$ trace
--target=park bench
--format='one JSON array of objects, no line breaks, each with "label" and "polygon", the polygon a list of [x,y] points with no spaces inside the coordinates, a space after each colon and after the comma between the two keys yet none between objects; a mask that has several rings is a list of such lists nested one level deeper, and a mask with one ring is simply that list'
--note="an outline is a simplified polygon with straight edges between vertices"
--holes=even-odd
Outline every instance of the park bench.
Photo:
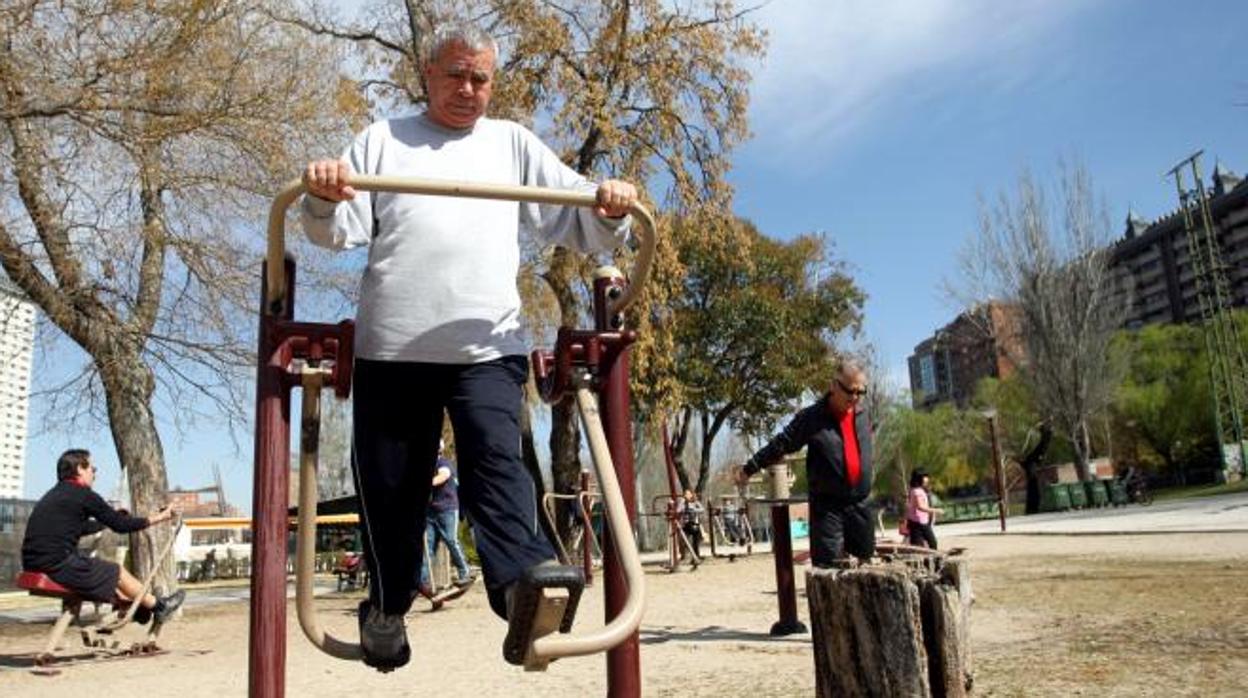
[{"label": "park bench", "polygon": [[337,577],[337,590],[340,592],[348,589],[352,590],[366,586],[368,582],[368,568],[364,561],[363,555],[358,553],[346,552],[337,558],[334,568],[330,571]]}]

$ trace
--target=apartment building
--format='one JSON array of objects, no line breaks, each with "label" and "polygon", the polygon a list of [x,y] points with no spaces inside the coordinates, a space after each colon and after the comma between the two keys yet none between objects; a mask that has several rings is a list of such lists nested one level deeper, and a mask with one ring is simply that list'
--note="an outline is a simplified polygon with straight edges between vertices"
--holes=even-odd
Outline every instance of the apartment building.
[{"label": "apartment building", "polygon": [[23,494],[28,417],[28,409],[35,324],[35,306],[7,279],[0,275],[0,498],[20,498]]},{"label": "apartment building", "polygon": [[[1183,217],[1177,209],[1150,224],[1129,214],[1123,237],[1111,247],[1111,266],[1118,287],[1130,292],[1130,304],[1125,323],[1129,329],[1160,322],[1192,322],[1201,318],[1196,280],[1192,269]],[[1215,166],[1209,193],[1209,205],[1233,306],[1238,307],[1248,305],[1248,182],[1219,165]]]},{"label": "apartment building", "polygon": [[984,377],[1004,378],[1013,370],[1015,359],[1021,355],[1017,347],[1016,307],[992,301],[965,312],[918,345],[908,360],[912,403],[916,409],[925,409],[944,402],[951,402],[964,408],[973,397],[977,383]]}]

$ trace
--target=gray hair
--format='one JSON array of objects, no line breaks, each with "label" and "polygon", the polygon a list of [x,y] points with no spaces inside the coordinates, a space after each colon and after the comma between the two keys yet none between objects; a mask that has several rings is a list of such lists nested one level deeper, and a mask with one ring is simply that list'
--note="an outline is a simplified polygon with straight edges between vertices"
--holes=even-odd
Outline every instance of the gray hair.
[{"label": "gray hair", "polygon": [[452,22],[440,25],[424,40],[424,59],[426,64],[431,63],[449,46],[457,44],[463,45],[475,52],[489,50],[498,58],[498,47],[494,38],[484,31],[472,24]]},{"label": "gray hair", "polygon": [[858,359],[853,357],[843,357],[837,363],[835,376],[848,375],[861,375],[865,377],[868,376],[864,363]]}]

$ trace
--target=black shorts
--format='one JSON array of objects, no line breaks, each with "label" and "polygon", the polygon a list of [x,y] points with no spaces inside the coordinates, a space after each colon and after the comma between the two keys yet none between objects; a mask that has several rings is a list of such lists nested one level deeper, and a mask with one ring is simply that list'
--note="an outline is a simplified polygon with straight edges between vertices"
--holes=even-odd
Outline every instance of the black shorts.
[{"label": "black shorts", "polygon": [[56,570],[46,573],[52,580],[73,591],[85,599],[100,602],[109,602],[115,599],[120,572],[119,566],[115,563],[89,557],[77,552],[68,557]]}]

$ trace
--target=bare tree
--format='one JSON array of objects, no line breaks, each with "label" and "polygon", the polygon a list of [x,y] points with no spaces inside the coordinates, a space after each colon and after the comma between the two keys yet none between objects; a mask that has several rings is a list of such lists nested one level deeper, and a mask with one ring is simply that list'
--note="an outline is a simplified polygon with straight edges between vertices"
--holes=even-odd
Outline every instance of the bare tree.
[{"label": "bare tree", "polygon": [[[84,352],[88,362],[67,385],[52,387],[52,412],[99,419],[109,425],[137,512],[153,511],[166,500],[167,478],[153,404],[165,399],[179,425],[210,413],[243,420],[252,354],[261,222],[268,194],[293,171],[291,153],[320,148],[318,138],[347,127],[339,91],[333,47],[314,47],[306,36],[275,24],[263,10],[263,0],[121,3],[92,0],[19,0],[0,7],[0,267],[43,312],[53,328]],[[135,553],[140,571],[151,567],[142,548]],[[162,584],[171,584],[171,564],[162,571]]]},{"label": "bare tree", "polygon": [[1043,187],[1027,172],[1021,174],[1013,197],[1002,192],[993,206],[981,201],[980,228],[959,254],[959,277],[946,285],[954,297],[970,308],[995,299],[1017,305],[1016,323],[991,323],[997,345],[1004,350],[1027,382],[1037,408],[1073,446],[1078,477],[1088,480],[1091,445],[1089,422],[1109,407],[1121,372],[1109,350],[1110,340],[1124,318],[1126,294],[1116,286],[1109,267],[1110,227],[1104,205],[1096,201],[1089,175],[1082,167],[1061,165],[1060,200],[1051,206]]}]

